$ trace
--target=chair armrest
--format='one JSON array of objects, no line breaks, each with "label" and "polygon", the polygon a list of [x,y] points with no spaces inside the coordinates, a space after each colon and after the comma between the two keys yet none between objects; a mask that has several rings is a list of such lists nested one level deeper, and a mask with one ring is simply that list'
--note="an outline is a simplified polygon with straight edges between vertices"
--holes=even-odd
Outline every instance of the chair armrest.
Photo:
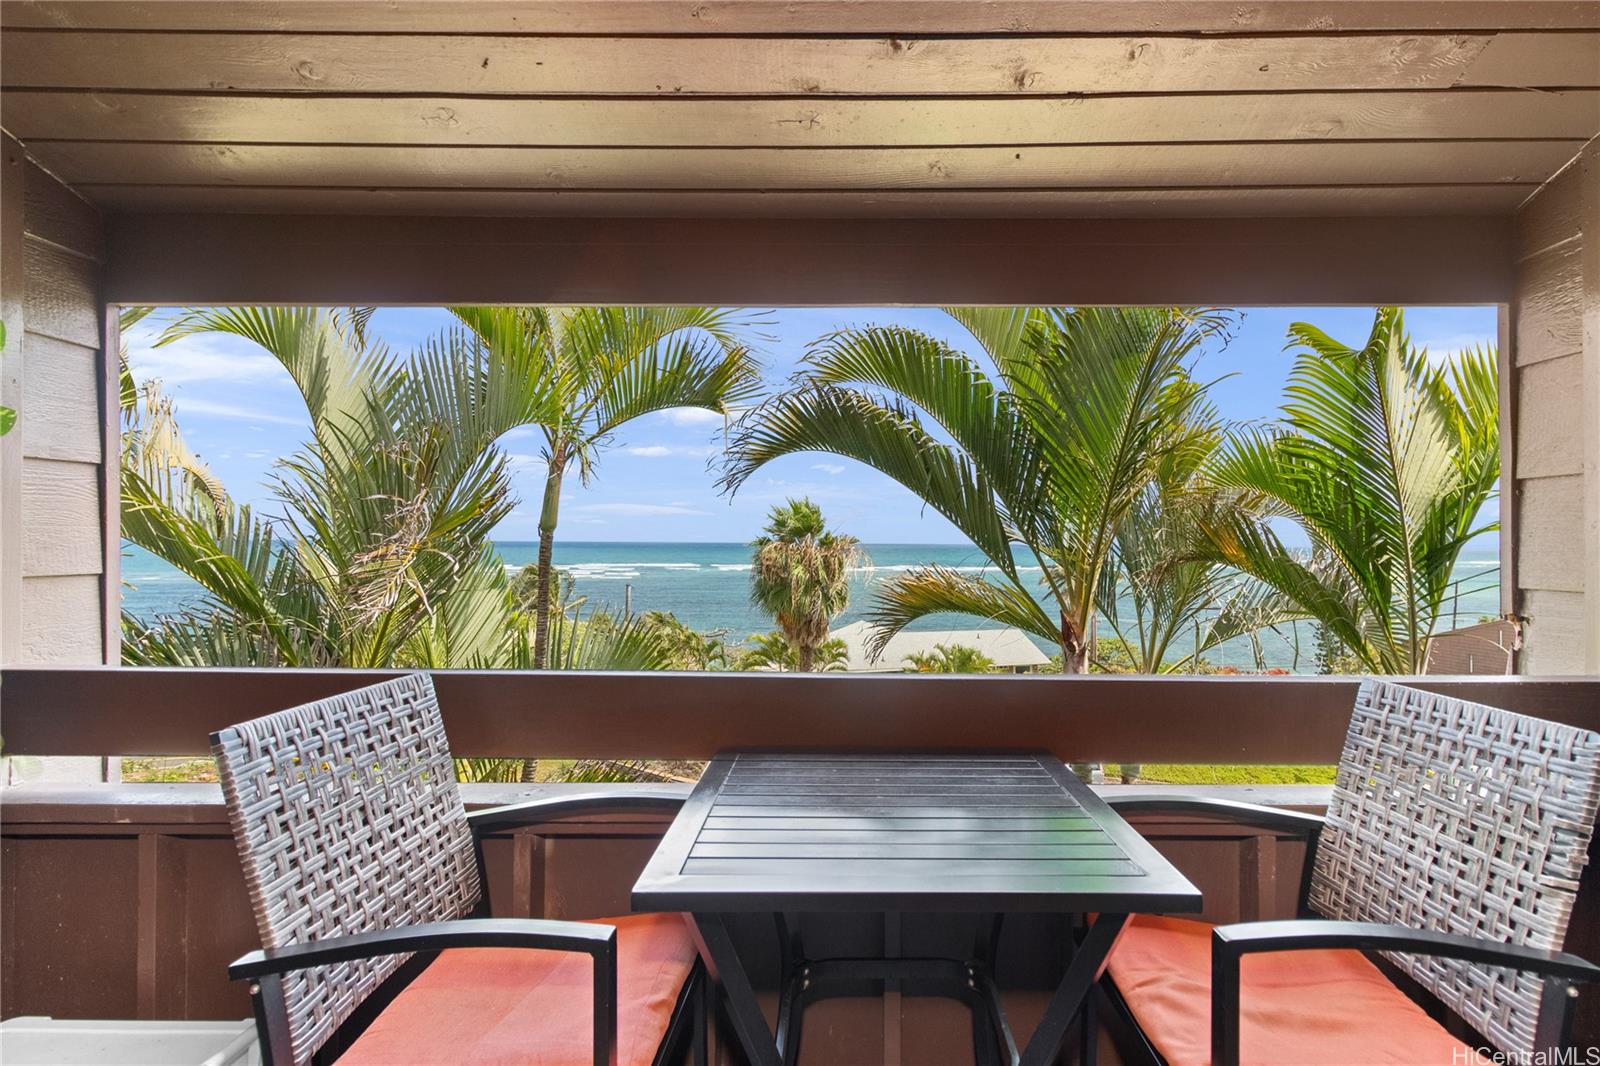
[{"label": "chair armrest", "polygon": [[466,820],[475,835],[515,828],[569,815],[598,813],[655,812],[675,814],[687,798],[687,789],[630,785],[623,788],[585,793],[580,795],[542,798],[469,812]]},{"label": "chair armrest", "polygon": [[1138,795],[1121,796],[1101,794],[1103,801],[1119,813],[1170,813],[1200,815],[1268,829],[1288,831],[1315,839],[1325,825],[1325,819],[1321,816],[1255,804],[1195,796]]},{"label": "chair armrest", "polygon": [[1387,924],[1322,920],[1297,920],[1242,923],[1214,928],[1212,947],[1212,1061],[1215,1066],[1237,1066],[1239,1054],[1239,962],[1245,954],[1316,949],[1357,949],[1391,951],[1455,959],[1532,973],[1565,982],[1600,982],[1600,967],[1571,954],[1469,936]]},{"label": "chair armrest", "polygon": [[467,947],[513,947],[587,953],[599,960],[615,956],[616,928],[592,923],[533,919],[463,919],[392,928],[345,936],[325,938],[278,948],[252,951],[229,965],[229,979],[240,980],[275,974],[280,975],[312,967],[405,953]]},{"label": "chair armrest", "polygon": [[229,975],[232,980],[270,978],[313,967],[403,953],[472,947],[523,948],[587,953],[593,961],[594,1066],[617,1066],[617,932],[615,927],[584,922],[527,919],[463,919],[381,930],[250,952],[229,966]]}]

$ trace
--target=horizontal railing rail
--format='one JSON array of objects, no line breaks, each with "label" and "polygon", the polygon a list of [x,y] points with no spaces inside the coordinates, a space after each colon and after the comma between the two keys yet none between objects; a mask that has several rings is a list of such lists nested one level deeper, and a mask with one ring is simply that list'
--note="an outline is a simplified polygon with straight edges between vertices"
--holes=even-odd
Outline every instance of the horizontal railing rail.
[{"label": "horizontal railing rail", "polygon": [[[704,759],[725,748],[1038,749],[1069,759],[1158,763],[1327,764],[1337,762],[1359,678],[1343,677],[905,675],[432,671],[453,749],[460,756]],[[229,724],[395,676],[400,671],[21,667],[0,670],[0,726],[6,755],[206,755],[210,733]],[[1600,678],[1430,677],[1400,680],[1423,688],[1600,731]]]}]

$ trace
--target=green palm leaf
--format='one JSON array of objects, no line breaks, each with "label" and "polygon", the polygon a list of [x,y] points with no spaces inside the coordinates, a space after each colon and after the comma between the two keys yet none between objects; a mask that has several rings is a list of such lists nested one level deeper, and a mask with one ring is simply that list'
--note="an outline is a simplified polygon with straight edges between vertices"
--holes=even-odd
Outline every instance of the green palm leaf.
[{"label": "green palm leaf", "polygon": [[1500,473],[1493,354],[1469,352],[1448,376],[1409,342],[1399,308],[1379,309],[1366,345],[1354,350],[1305,323],[1291,326],[1291,337],[1303,347],[1286,390],[1282,432],[1241,435],[1225,451],[1209,475],[1217,485],[1259,498],[1272,512],[1292,518],[1307,533],[1318,567],[1290,555],[1274,537],[1237,528],[1219,530],[1218,548],[1236,566],[1275,586],[1302,610],[1323,622],[1374,671],[1415,674],[1425,668],[1428,640],[1438,620],[1450,577],[1463,546],[1480,530],[1474,524]]},{"label": "green palm leaf", "polygon": [[734,424],[721,483],[727,491],[736,491],[757,469],[779,456],[808,452],[826,452],[859,461],[893,478],[947,518],[1006,572],[1014,572],[1006,523],[988,480],[964,452],[935,440],[908,407],[882,405],[863,392],[821,384],[807,384],[772,399]]},{"label": "green palm leaf", "polygon": [[927,566],[908,571],[880,584],[867,617],[874,630],[868,645],[869,655],[879,656],[891,638],[913,622],[933,614],[952,613],[971,615],[1028,632],[1054,644],[1060,641],[1060,632],[1035,598],[1015,581],[991,582],[940,566]]}]

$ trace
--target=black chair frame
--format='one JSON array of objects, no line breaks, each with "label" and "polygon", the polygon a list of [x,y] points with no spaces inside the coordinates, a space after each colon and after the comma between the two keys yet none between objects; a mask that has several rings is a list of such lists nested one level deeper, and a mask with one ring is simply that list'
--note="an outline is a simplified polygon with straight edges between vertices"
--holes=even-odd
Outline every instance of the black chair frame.
[{"label": "black chair frame", "polygon": [[[1600,982],[1600,968],[1574,955],[1501,942],[1385,924],[1326,920],[1316,916],[1307,906],[1313,860],[1325,820],[1318,815],[1219,799],[1136,795],[1124,797],[1106,796],[1107,803],[1121,814],[1171,814],[1197,816],[1304,837],[1306,852],[1297,893],[1297,919],[1238,923],[1214,927],[1212,947],[1211,1060],[1214,1066],[1239,1066],[1240,959],[1247,954],[1331,948],[1402,952],[1465,960],[1537,974],[1545,979],[1538,1030],[1539,1045],[1552,1052],[1569,1047],[1571,1018],[1579,984]],[[1107,973],[1099,988],[1125,1030],[1136,1039],[1120,1041],[1125,1058],[1166,1065],[1143,1031]],[[1545,1061],[1566,1061],[1552,1056]]]},{"label": "black chair frame", "polygon": [[[324,1043],[312,1060],[315,1066],[331,1066],[441,950],[471,947],[520,948],[584,953],[593,959],[593,1045],[595,1066],[618,1066],[617,933],[613,927],[578,921],[490,918],[482,837],[581,814],[676,813],[685,798],[680,792],[632,786],[572,796],[548,798],[480,810],[467,814],[483,894],[471,916],[456,920],[394,928],[251,952],[229,965],[230,979],[249,981],[263,1065],[293,1066],[281,988],[283,976],[305,968],[410,952],[414,957],[387,979]],[[687,1040],[696,1066],[707,1066],[708,1032],[715,1004],[704,967],[698,960],[681,992],[668,1029],[654,1057],[652,1066],[665,1066],[680,1059]]]}]

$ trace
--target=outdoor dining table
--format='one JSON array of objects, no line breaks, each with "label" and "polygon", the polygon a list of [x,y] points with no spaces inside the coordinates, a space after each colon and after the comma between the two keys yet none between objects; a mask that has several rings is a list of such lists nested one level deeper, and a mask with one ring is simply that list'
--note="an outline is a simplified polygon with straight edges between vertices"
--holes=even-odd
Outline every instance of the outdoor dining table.
[{"label": "outdoor dining table", "polygon": [[[1131,912],[1192,913],[1201,909],[1201,893],[1058,759],[1042,753],[891,754],[838,752],[722,752],[710,762],[633,888],[635,911],[687,911],[692,917],[703,961],[722,990],[730,1021],[752,1066],[793,1062],[798,1015],[806,998],[827,982],[871,980],[934,982],[971,1004],[980,1063],[991,1059],[980,1024],[993,1025],[989,1047],[1020,1066],[1042,1066],[1054,1062]],[[957,912],[982,916],[972,956],[965,959],[806,959],[793,918],[798,913]],[[1096,916],[1087,925],[1027,1046],[1018,1052],[992,972],[992,948],[1003,915],[1024,912]],[[780,936],[782,983],[775,1033],[768,1023],[729,931],[730,915],[771,913]]]}]

